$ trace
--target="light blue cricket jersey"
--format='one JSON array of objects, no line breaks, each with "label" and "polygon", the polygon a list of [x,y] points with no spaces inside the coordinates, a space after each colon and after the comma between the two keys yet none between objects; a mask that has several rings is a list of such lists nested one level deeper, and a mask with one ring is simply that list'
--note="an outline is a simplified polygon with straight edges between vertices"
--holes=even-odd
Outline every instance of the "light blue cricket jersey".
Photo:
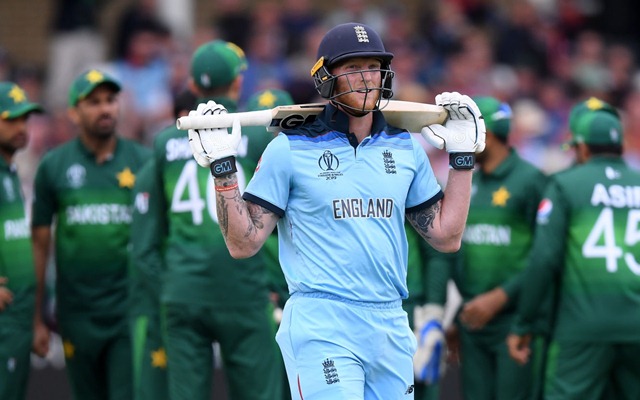
[{"label": "light blue cricket jersey", "polygon": [[278,223],[279,259],[291,294],[298,292],[321,292],[356,301],[379,302],[395,301],[408,296],[406,281],[408,246],[404,227],[405,211],[416,211],[430,206],[444,196],[424,150],[410,133],[387,125],[381,112],[375,112],[372,133],[355,148],[350,143],[347,135],[348,117],[329,104],[315,121],[294,130],[283,132],[268,145],[255,173],[244,194],[245,199],[265,207],[281,217]]}]

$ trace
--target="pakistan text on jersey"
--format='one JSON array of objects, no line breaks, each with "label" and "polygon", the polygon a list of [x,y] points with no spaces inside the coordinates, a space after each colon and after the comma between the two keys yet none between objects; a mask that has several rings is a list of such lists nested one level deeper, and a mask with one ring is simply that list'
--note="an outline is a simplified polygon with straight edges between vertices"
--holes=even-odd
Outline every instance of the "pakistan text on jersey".
[{"label": "pakistan text on jersey", "polygon": [[386,198],[380,199],[372,199],[351,198],[347,199],[336,199],[332,201],[333,211],[333,216],[335,220],[355,218],[391,218],[393,213],[394,203],[393,199]]},{"label": "pakistan text on jersey", "polygon": [[601,205],[606,207],[623,208],[640,208],[640,186],[633,186],[611,185],[608,187],[601,183],[597,183],[594,187],[592,194],[591,201],[592,206],[597,206]]},{"label": "pakistan text on jersey", "polygon": [[507,226],[484,224],[467,225],[463,235],[463,242],[467,244],[484,245],[507,246],[511,244],[511,227]]},{"label": "pakistan text on jersey", "polygon": [[8,240],[23,239],[30,237],[30,230],[26,218],[22,218],[20,219],[12,220],[8,220],[4,221],[4,240]]},{"label": "pakistan text on jersey", "polygon": [[120,204],[93,204],[91,205],[85,205],[71,206],[66,208],[67,224],[72,225],[97,225],[120,224],[127,224],[131,223],[132,215],[132,207]]},{"label": "pakistan text on jersey", "polygon": [[168,140],[165,147],[166,153],[166,160],[171,161],[187,159],[191,159],[193,156],[191,149],[189,145],[188,138],[173,138]]}]

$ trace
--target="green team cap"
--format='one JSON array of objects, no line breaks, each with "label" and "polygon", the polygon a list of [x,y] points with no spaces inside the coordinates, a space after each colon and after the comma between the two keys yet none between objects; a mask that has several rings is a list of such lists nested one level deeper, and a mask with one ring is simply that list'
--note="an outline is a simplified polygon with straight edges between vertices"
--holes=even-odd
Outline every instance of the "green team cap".
[{"label": "green team cap", "polygon": [[578,143],[583,143],[591,145],[612,145],[621,146],[623,141],[623,131],[620,119],[608,111],[602,110],[598,110],[587,113],[583,113],[575,118],[574,124],[575,130],[571,132],[573,136],[569,144],[574,145]]},{"label": "green team cap", "polygon": [[105,73],[95,69],[93,69],[84,72],[75,79],[72,84],[69,91],[69,104],[71,107],[75,107],[79,101],[83,99],[87,96],[97,87],[104,84],[110,86],[118,93],[121,89],[120,84],[112,77]]},{"label": "green team cap", "polygon": [[[278,106],[294,104],[292,98],[288,92],[277,89],[267,89],[255,93],[248,99],[246,111],[256,111],[267,110]],[[242,134],[249,139],[249,144],[246,156],[253,164],[257,164],[264,150],[274,136],[271,132],[268,132],[266,127],[262,126],[247,126],[242,128]]]},{"label": "green team cap", "polygon": [[269,109],[283,105],[289,105],[293,104],[293,100],[290,94],[284,90],[276,89],[266,89],[256,93],[249,98],[247,104],[247,111],[256,111]]},{"label": "green team cap", "polygon": [[587,112],[601,110],[609,113],[619,118],[620,116],[616,108],[613,106],[595,97],[591,97],[583,101],[574,105],[570,112],[568,122],[570,131],[575,132],[577,123],[580,116]]},{"label": "green team cap", "polygon": [[195,52],[192,58],[191,65],[191,75],[196,85],[200,88],[206,90],[227,85],[231,83],[239,74],[247,68],[247,63],[245,55],[242,49],[233,43],[220,40],[215,40],[200,46]]},{"label": "green team cap", "polygon": [[484,118],[486,130],[500,137],[506,138],[509,134],[512,115],[511,107],[506,103],[501,102],[495,98],[487,96],[482,97],[477,97],[473,98]]},{"label": "green team cap", "polygon": [[43,110],[41,106],[28,100],[27,95],[21,87],[14,83],[4,81],[6,82],[0,82],[0,118],[5,120],[18,118],[30,112],[42,112]]}]

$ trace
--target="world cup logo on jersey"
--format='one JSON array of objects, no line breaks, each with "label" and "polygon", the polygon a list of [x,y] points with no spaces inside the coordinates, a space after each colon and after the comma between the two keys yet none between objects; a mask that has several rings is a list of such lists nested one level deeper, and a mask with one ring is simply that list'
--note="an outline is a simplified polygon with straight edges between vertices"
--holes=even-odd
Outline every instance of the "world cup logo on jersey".
[{"label": "world cup logo on jersey", "polygon": [[8,177],[5,177],[3,181],[3,185],[5,194],[7,199],[7,201],[14,201],[16,197],[12,180]]},{"label": "world cup logo on jersey", "polygon": [[339,167],[339,159],[330,151],[326,150],[323,154],[318,161],[320,168],[324,171],[333,171]]},{"label": "world cup logo on jersey", "polygon": [[66,177],[69,183],[70,187],[77,188],[83,185],[85,180],[86,174],[86,170],[82,165],[78,164],[74,164],[69,167],[66,173]]},{"label": "world cup logo on jersey", "polygon": [[343,174],[338,170],[340,162],[337,156],[336,156],[329,150],[325,150],[318,160],[318,165],[322,172],[317,176],[328,180],[335,180]]}]

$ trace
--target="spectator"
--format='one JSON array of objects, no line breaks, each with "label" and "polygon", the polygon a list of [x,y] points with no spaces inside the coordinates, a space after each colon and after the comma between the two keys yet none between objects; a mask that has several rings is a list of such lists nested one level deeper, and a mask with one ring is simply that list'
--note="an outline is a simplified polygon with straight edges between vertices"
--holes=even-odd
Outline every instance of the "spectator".
[{"label": "spectator", "polygon": [[99,18],[104,2],[100,1],[70,0],[56,0],[54,4],[49,49],[48,72],[46,93],[46,103],[53,114],[64,110],[66,105],[66,95],[68,88],[76,76],[83,71],[102,63],[107,58],[106,41],[101,32]]},{"label": "spectator", "polygon": [[153,135],[159,127],[168,124],[172,117],[172,92],[170,84],[171,72],[167,49],[170,38],[170,33],[160,21],[154,18],[143,18],[131,27],[130,35],[125,39],[123,56],[106,65],[104,68],[123,83],[123,136],[145,143],[150,143]]}]

